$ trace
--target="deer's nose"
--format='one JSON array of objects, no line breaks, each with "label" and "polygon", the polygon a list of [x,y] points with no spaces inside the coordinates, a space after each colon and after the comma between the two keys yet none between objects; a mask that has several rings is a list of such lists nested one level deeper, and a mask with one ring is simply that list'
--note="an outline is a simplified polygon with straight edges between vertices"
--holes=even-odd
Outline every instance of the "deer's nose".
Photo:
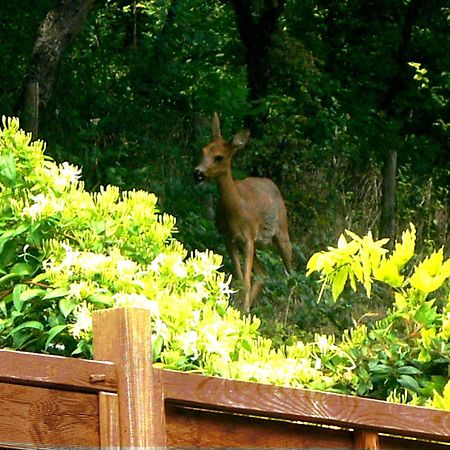
[{"label": "deer's nose", "polygon": [[194,171],[193,176],[194,174],[194,179],[198,182],[204,181],[205,180],[205,176],[204,172],[197,168]]}]

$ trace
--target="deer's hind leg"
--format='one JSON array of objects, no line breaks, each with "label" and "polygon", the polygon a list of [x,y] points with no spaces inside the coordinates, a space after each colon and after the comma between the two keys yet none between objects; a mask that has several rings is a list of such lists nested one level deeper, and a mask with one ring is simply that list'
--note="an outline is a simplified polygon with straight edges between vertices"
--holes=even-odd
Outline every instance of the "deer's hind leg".
[{"label": "deer's hind leg", "polygon": [[278,232],[274,237],[274,240],[277,248],[281,256],[286,269],[290,274],[292,271],[292,244],[291,244],[287,228],[280,228]]}]

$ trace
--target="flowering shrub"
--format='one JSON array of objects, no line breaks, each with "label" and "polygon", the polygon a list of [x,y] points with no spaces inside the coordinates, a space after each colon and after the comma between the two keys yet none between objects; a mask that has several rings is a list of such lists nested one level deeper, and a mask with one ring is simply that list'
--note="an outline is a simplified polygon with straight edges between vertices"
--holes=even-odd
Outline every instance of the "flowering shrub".
[{"label": "flowering shrub", "polygon": [[260,336],[258,319],[254,317],[241,317],[240,313],[229,305],[230,277],[219,269],[223,258],[210,252],[196,252],[190,255],[174,237],[176,219],[166,214],[159,214],[155,195],[141,191],[121,192],[115,186],[108,186],[93,194],[85,191],[78,168],[66,163],[58,165],[45,155],[43,142],[31,142],[30,136],[21,131],[17,120],[4,118],[0,138],[0,346],[33,351],[90,357],[92,352],[92,313],[95,309],[129,305],[148,308],[152,311],[153,351],[155,363],[172,369],[191,370],[228,377],[297,386],[309,386],[322,389],[334,387],[338,378],[326,372],[324,362],[335,356],[341,359],[344,372],[353,368],[351,360],[328,338],[319,338],[318,343],[302,344],[275,350],[271,341]]},{"label": "flowering shrub", "polygon": [[347,281],[355,291],[358,283],[362,284],[367,294],[371,295],[373,284],[382,283],[388,287],[394,304],[384,319],[378,321],[371,327],[362,324],[344,334],[341,347],[357,364],[350,381],[351,389],[360,395],[369,395],[396,401],[410,402],[421,405],[426,404],[450,410],[449,364],[450,360],[450,291],[448,281],[450,277],[450,259],[444,260],[443,248],[421,261],[414,261],[415,237],[415,228],[412,224],[409,229],[403,233],[401,242],[397,242],[390,256],[383,246],[388,240],[374,241],[370,234],[362,238],[348,231],[340,237],[337,248],[330,247],[328,251],[316,253],[308,262],[309,273],[316,271],[321,274],[323,287],[330,287],[336,300],[343,292]]},{"label": "flowering shrub", "polygon": [[[175,238],[175,218],[158,212],[156,196],[142,191],[122,192],[114,186],[106,186],[96,193],[85,192],[78,168],[67,163],[58,165],[44,154],[44,144],[21,131],[17,119],[4,119],[0,133],[0,347],[87,357],[92,355],[92,312],[96,309],[124,306],[137,306],[152,310],[153,354],[155,365],[180,370],[191,370],[230,378],[372,396],[448,408],[450,401],[450,384],[446,388],[450,331],[450,310],[445,283],[450,274],[450,262],[444,260],[442,251],[437,252],[411,270],[410,261],[414,254],[415,228],[408,230],[389,257],[383,241],[374,241],[371,235],[361,238],[349,232],[338,241],[338,248],[314,254],[309,263],[309,272],[321,272],[324,289],[331,288],[335,300],[344,294],[347,281],[354,290],[360,283],[371,296],[373,283],[380,282],[392,287],[394,305],[388,316],[371,327],[360,324],[340,338],[317,335],[313,341],[275,347],[270,339],[261,336],[259,319],[251,316],[243,317],[229,303],[230,277],[220,270],[223,258],[208,251],[189,254]],[[431,292],[439,292],[435,299],[427,299]]]}]

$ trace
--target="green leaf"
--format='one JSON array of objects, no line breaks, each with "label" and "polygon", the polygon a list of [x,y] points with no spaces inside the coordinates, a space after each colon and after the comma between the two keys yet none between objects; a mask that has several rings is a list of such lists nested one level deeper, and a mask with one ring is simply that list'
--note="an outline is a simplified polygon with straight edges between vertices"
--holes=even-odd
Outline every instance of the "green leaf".
[{"label": "green leaf", "polygon": [[17,263],[13,265],[10,272],[19,276],[24,276],[31,275],[35,270],[35,269],[31,264],[22,262],[21,263]]},{"label": "green leaf", "polygon": [[438,315],[435,307],[432,307],[433,302],[429,301],[422,304],[416,312],[414,318],[417,322],[425,326],[431,326],[436,319]]},{"label": "green leaf", "polygon": [[422,374],[422,371],[416,367],[412,366],[403,366],[398,369],[398,373],[404,375],[417,375]]},{"label": "green leaf", "polygon": [[94,294],[88,296],[87,299],[92,304],[104,307],[109,307],[113,305],[113,301],[112,296],[111,294]]},{"label": "green leaf", "polygon": [[15,228],[10,229],[1,233],[1,239],[4,239],[18,236],[28,230],[29,226],[24,224],[20,224]]},{"label": "green leaf", "polygon": [[17,249],[17,245],[15,241],[11,238],[5,239],[0,239],[0,267],[5,268],[12,264],[16,258]]},{"label": "green leaf", "polygon": [[345,267],[340,270],[336,272],[333,278],[332,285],[332,292],[333,298],[335,301],[338,299],[344,288],[348,277],[348,267]]},{"label": "green leaf", "polygon": [[44,295],[43,300],[47,300],[59,298],[66,296],[69,292],[69,290],[65,288],[58,288],[49,291]]},{"label": "green leaf", "polygon": [[28,286],[27,286],[23,284],[18,284],[14,287],[12,295],[14,308],[19,312],[23,309],[22,308],[23,304],[20,297],[21,297],[22,293],[28,289]]},{"label": "green leaf", "polygon": [[409,375],[404,374],[399,377],[397,381],[403,386],[417,393],[420,393],[420,389],[421,389],[418,383],[414,378]]},{"label": "green leaf", "polygon": [[2,284],[8,281],[18,278],[22,277],[21,276],[15,273],[8,273],[0,278],[0,284]]},{"label": "green leaf", "polygon": [[59,308],[62,314],[67,318],[70,313],[72,312],[75,307],[77,303],[75,300],[67,297],[64,297],[60,299],[59,304]]},{"label": "green leaf", "polygon": [[8,312],[5,300],[1,300],[3,301],[0,301],[0,310],[5,317],[7,316]]},{"label": "green leaf", "polygon": [[248,351],[251,352],[253,348],[253,347],[251,343],[248,339],[242,339],[241,343],[243,348]]},{"label": "green leaf", "polygon": [[24,323],[23,323],[16,327],[10,332],[8,336],[9,336],[16,333],[21,330],[26,329],[34,329],[42,331],[44,329],[44,325],[41,323],[37,321],[28,321]]},{"label": "green leaf", "polygon": [[158,335],[155,339],[152,340],[152,349],[153,361],[159,360],[158,359],[162,350],[164,341],[162,337],[163,336]]},{"label": "green leaf", "polygon": [[20,295],[19,298],[20,302],[24,303],[30,300],[43,295],[46,291],[42,289],[38,289],[32,288],[33,289],[28,289],[23,291]]},{"label": "green leaf", "polygon": [[15,187],[17,178],[17,173],[14,155],[11,153],[0,154],[0,182],[6,186],[11,188]]},{"label": "green leaf", "polygon": [[66,324],[62,325],[57,325],[51,328],[51,329],[49,332],[48,337],[45,344],[45,350],[46,350],[55,337],[62,331],[67,328],[68,328],[68,325]]},{"label": "green leaf", "polygon": [[372,373],[377,374],[383,374],[385,375],[393,373],[393,368],[389,366],[384,364],[370,363],[369,365],[369,369]]},{"label": "green leaf", "polygon": [[10,273],[9,273],[0,278],[0,284],[4,283],[11,280],[18,278],[20,278],[31,275],[36,269],[31,264],[27,263],[17,263],[12,266]]}]

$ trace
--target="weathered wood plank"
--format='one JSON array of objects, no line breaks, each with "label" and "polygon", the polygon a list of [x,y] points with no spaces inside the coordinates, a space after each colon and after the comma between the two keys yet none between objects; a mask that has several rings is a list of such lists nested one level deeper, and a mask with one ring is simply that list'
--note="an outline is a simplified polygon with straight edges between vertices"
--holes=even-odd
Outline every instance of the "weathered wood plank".
[{"label": "weathered wood plank", "polygon": [[353,433],[346,430],[339,430],[318,426],[311,426],[286,422],[281,420],[268,420],[223,413],[216,413],[174,406],[167,406],[166,410],[167,438],[167,448],[200,448],[204,449],[221,448],[240,449],[244,448],[285,449],[289,448],[316,449],[353,449]]},{"label": "weathered wood plank", "polygon": [[0,381],[10,383],[48,387],[56,387],[88,391],[106,391],[115,392],[117,388],[117,379],[116,368],[113,363],[92,361],[80,359],[5,350],[0,350]]},{"label": "weathered wood plank", "polygon": [[379,437],[378,433],[374,432],[359,430],[355,430],[355,441],[354,450],[380,450],[379,441]]},{"label": "weathered wood plank", "polygon": [[450,448],[449,444],[439,443],[435,442],[404,438],[403,439],[396,437],[379,435],[380,450],[449,450]]},{"label": "weathered wood plank", "polygon": [[100,444],[102,449],[116,449],[120,447],[120,434],[119,411],[118,395],[104,392],[99,392],[99,413],[100,435]]},{"label": "weathered wood plank", "polygon": [[22,448],[62,447],[69,448],[77,447],[92,448],[99,447],[98,399],[96,394],[74,392],[4,383],[0,383],[0,446]]},{"label": "weathered wood plank", "polygon": [[404,436],[421,437],[450,443],[450,413],[431,409],[401,405],[363,398],[299,389],[291,389],[268,385],[230,380],[163,370],[162,375],[164,394],[167,401],[175,403],[195,406],[207,409],[254,415],[354,428],[358,428]]},{"label": "weathered wood plank", "polygon": [[118,308],[98,311],[93,315],[94,339],[94,354],[96,359],[112,361],[117,364],[120,427],[120,442],[122,447],[129,448],[149,448],[165,446],[164,405],[162,397],[162,390],[158,386],[160,374],[153,371],[152,362],[150,320],[150,311],[145,309],[129,308]]}]

